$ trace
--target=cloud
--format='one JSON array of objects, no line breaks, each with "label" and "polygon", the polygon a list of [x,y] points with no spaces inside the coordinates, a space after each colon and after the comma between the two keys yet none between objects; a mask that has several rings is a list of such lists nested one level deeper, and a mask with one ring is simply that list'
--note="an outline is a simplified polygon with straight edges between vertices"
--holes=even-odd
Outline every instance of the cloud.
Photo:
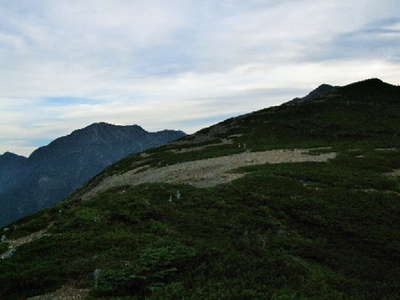
[{"label": "cloud", "polygon": [[119,124],[137,123],[150,130],[169,128],[181,129],[191,132],[228,117],[284,102],[294,97],[303,95],[321,83],[343,84],[370,77],[379,77],[395,84],[400,77],[399,28],[400,20],[397,15],[400,5],[397,0],[375,1],[371,0],[335,1],[288,0],[284,1],[238,0],[205,1],[183,0],[151,0],[147,1],[119,0],[57,1],[45,0],[38,2],[23,0],[0,2],[0,60],[2,64],[0,71],[0,152],[8,150],[26,154],[41,143],[93,122],[104,121]]}]

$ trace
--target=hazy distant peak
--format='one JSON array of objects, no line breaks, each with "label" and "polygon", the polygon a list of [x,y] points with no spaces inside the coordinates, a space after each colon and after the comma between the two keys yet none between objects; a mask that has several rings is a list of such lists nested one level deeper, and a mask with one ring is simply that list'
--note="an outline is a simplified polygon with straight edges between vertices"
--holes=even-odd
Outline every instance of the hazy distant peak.
[{"label": "hazy distant peak", "polygon": [[117,126],[106,122],[96,122],[94,123],[93,123],[85,127],[85,128],[96,127],[102,127]]},{"label": "hazy distant peak", "polygon": [[98,123],[93,123],[83,128],[73,131],[76,132],[85,132],[93,130],[106,130],[104,131],[111,130],[117,130],[119,129],[124,130],[129,129],[130,131],[135,130],[138,132],[148,132],[140,126],[136,124],[130,125],[117,125],[104,122],[96,122]]},{"label": "hazy distant peak", "polygon": [[0,155],[0,159],[5,159],[9,160],[14,159],[26,159],[26,157],[18,155],[14,153],[10,152],[6,151],[8,152],[6,152],[2,155]]},{"label": "hazy distant peak", "polygon": [[176,132],[181,134],[186,135],[186,133],[184,131],[180,130],[169,129],[165,129],[163,130],[155,132],[157,133],[161,133],[172,132]]},{"label": "hazy distant peak", "polygon": [[17,155],[11,152],[7,152],[9,151],[5,152],[2,156],[1,154],[0,157],[10,157],[17,156]]},{"label": "hazy distant peak", "polygon": [[[34,161],[38,160],[47,159],[52,152],[55,156],[60,151],[66,151],[67,149],[74,148],[79,149],[90,145],[98,147],[100,145],[114,145],[117,143],[123,144],[130,141],[137,141],[141,143],[158,136],[161,135],[169,141],[187,135],[181,131],[149,132],[138,125],[116,125],[103,122],[99,122],[97,123],[93,123],[83,128],[75,130],[68,135],[60,137],[54,140],[49,144],[47,146],[41,147],[32,152],[29,158]],[[144,149],[139,149],[135,151],[141,151]]]}]

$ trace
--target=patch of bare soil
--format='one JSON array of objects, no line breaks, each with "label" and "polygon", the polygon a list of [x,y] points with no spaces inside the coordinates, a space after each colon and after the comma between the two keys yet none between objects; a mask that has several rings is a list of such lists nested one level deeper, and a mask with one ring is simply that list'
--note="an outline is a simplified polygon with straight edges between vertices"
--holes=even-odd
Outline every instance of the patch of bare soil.
[{"label": "patch of bare soil", "polygon": [[181,140],[174,141],[169,143],[168,145],[171,146],[182,146],[193,145],[208,142],[209,142],[216,138],[208,134],[199,134],[199,133],[195,135],[190,135],[186,137]]},{"label": "patch of bare soil", "polygon": [[392,176],[396,177],[400,176],[400,169],[394,169],[393,171],[385,174],[387,176]]},{"label": "patch of bare soil", "polygon": [[0,255],[0,260],[6,259],[10,257],[14,254],[18,247],[19,247],[23,245],[34,241],[39,239],[44,236],[45,236],[48,229],[51,225],[48,228],[38,231],[26,236],[13,240],[5,240],[6,243],[8,243],[9,249],[5,252],[1,254]]},{"label": "patch of bare soil", "polygon": [[274,150],[259,152],[245,152],[238,154],[181,163],[176,164],[159,168],[153,168],[137,173],[137,170],[132,170],[120,175],[111,176],[106,178],[96,186],[82,196],[83,200],[89,199],[98,193],[103,192],[111,188],[128,185],[132,186],[144,183],[153,183],[157,182],[172,183],[185,183],[201,188],[214,186],[219,184],[226,183],[244,176],[244,174],[235,173],[231,173],[231,171],[240,167],[249,166],[268,163],[273,164],[297,162],[306,162],[310,161],[317,162],[325,162],[336,157],[336,153],[322,153],[318,155],[307,153],[314,149],[295,149],[293,150]]},{"label": "patch of bare soil", "polygon": [[187,148],[179,149],[174,149],[170,150],[171,152],[176,153],[182,153],[198,151],[203,150],[209,147],[216,146],[220,146],[229,144],[233,144],[233,141],[229,139],[224,139],[219,143],[214,143],[201,146]]},{"label": "patch of bare soil", "polygon": [[360,191],[368,193],[378,193],[393,194],[399,196],[400,196],[400,193],[395,191],[387,190],[379,190],[371,188],[367,189],[352,189],[355,191]]},{"label": "patch of bare soil", "polygon": [[62,288],[54,292],[49,294],[32,297],[27,299],[28,300],[81,300],[85,299],[88,295],[90,290],[86,289],[78,289],[71,286],[63,286]]},{"label": "patch of bare soil", "polygon": [[397,148],[376,148],[373,150],[378,151],[397,151]]},{"label": "patch of bare soil", "polygon": [[47,231],[47,229],[43,229],[43,230],[38,231],[31,234],[27,236],[19,238],[15,240],[10,240],[9,242],[10,246],[16,248],[20,246],[34,241],[39,239],[45,235]]}]

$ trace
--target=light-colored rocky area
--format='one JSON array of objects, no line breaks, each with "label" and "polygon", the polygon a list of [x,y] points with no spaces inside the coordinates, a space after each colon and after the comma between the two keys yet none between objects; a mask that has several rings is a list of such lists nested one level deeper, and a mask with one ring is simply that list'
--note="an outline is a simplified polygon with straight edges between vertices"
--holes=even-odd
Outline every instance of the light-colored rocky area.
[{"label": "light-colored rocky area", "polygon": [[376,148],[373,150],[378,151],[396,151],[399,149],[395,148]]},{"label": "light-colored rocky area", "polygon": [[105,179],[82,196],[83,200],[91,198],[98,193],[103,192],[111,188],[128,185],[132,186],[144,183],[153,183],[157,182],[172,183],[185,183],[201,188],[214,186],[219,184],[226,183],[245,175],[241,173],[232,173],[232,170],[242,167],[268,163],[272,164],[302,162],[325,162],[336,157],[336,153],[329,153],[315,154],[309,153],[312,149],[300,149],[288,150],[273,150],[258,152],[244,152],[239,154],[186,162],[176,164],[159,168],[150,168],[138,173],[136,169],[132,170],[120,175],[116,175],[105,178]]},{"label": "light-colored rocky area", "polygon": [[20,246],[34,241],[39,239],[45,235],[48,229],[47,228],[33,233],[27,236],[19,238],[15,240],[10,240],[9,242],[10,246],[14,248],[18,248]]},{"label": "light-colored rocky area", "polygon": [[56,291],[53,293],[28,298],[27,300],[81,300],[85,299],[88,295],[90,290],[86,289],[81,289],[75,288],[71,286],[65,286],[60,289]]},{"label": "light-colored rocky area", "polygon": [[171,152],[178,153],[184,153],[189,152],[200,151],[205,149],[209,147],[226,145],[229,144],[233,144],[233,140],[229,139],[221,139],[223,140],[219,143],[214,143],[201,146],[186,148],[178,149],[174,149],[170,150]]},{"label": "light-colored rocky area", "polygon": [[393,171],[385,174],[385,175],[390,176],[400,177],[400,169],[394,169]]},{"label": "light-colored rocky area", "polygon": [[13,240],[9,240],[5,239],[4,242],[8,243],[8,245],[9,249],[5,252],[1,254],[0,255],[0,260],[2,260],[6,259],[10,257],[16,252],[17,248],[23,245],[34,241],[37,240],[46,235],[48,228],[46,228],[46,229],[38,231],[26,236]]}]

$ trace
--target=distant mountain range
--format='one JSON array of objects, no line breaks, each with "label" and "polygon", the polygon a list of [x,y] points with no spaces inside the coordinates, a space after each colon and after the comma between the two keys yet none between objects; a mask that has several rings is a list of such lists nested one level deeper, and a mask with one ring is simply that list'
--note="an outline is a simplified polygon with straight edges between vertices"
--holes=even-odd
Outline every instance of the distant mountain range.
[{"label": "distant mountain range", "polygon": [[10,222],[53,204],[63,199],[71,192],[80,186],[107,166],[128,155],[161,145],[184,136],[184,131],[165,130],[157,132],[148,132],[138,125],[124,126],[118,126],[105,123],[96,123],[84,128],[74,131],[70,135],[58,138],[49,144],[34,151],[28,158],[7,152],[0,156],[0,227]]}]

